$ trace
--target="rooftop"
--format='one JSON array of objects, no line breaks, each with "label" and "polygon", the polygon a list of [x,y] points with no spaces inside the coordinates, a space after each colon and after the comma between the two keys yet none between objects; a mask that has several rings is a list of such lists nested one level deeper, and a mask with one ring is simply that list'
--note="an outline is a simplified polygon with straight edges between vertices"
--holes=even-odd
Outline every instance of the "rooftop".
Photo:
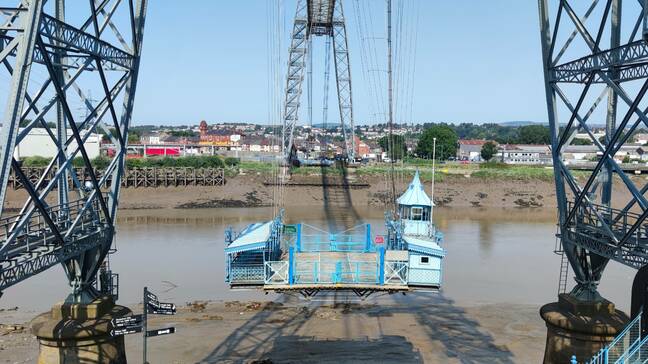
[{"label": "rooftop", "polygon": [[417,170],[413,179],[405,193],[397,199],[397,203],[401,205],[415,206],[433,206],[433,203],[425,192],[422,184],[419,177],[419,172]]}]

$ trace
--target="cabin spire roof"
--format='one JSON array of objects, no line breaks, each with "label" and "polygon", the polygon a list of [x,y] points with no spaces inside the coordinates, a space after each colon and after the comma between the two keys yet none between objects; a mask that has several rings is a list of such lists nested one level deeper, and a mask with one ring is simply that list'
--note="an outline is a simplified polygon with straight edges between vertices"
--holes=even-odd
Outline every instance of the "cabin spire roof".
[{"label": "cabin spire roof", "polygon": [[433,203],[424,190],[424,188],[420,180],[418,169],[415,174],[413,179],[409,185],[407,190],[397,199],[397,203],[400,205],[415,206],[433,206]]}]

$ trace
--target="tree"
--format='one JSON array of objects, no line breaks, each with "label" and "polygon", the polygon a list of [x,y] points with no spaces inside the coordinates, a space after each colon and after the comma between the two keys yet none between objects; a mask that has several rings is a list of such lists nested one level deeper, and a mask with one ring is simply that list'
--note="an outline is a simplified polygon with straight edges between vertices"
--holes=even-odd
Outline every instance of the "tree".
[{"label": "tree", "polygon": [[[405,138],[401,135],[392,135],[391,142],[389,136],[385,136],[379,139],[379,144],[381,148],[387,152],[389,156],[395,160],[401,159],[406,155],[407,151],[407,147],[405,142]],[[393,145],[393,151],[390,149]]]},{"label": "tree", "polygon": [[593,143],[591,140],[583,138],[574,138],[572,142],[572,145],[592,145]]},{"label": "tree", "polygon": [[445,160],[456,155],[458,140],[457,134],[450,126],[443,124],[438,124],[425,129],[418,143],[416,150],[416,154],[420,157],[432,158],[433,154],[433,139],[436,138],[436,158],[439,160]]},{"label": "tree", "polygon": [[176,137],[189,137],[189,138],[193,137],[197,137],[199,134],[191,130],[173,130],[169,132],[169,135]]},{"label": "tree", "polygon": [[497,153],[497,147],[494,143],[489,141],[489,142],[484,143],[481,150],[481,156],[483,160],[490,161]]},{"label": "tree", "polygon": [[548,127],[541,125],[529,125],[518,128],[517,144],[550,144],[550,132]]}]

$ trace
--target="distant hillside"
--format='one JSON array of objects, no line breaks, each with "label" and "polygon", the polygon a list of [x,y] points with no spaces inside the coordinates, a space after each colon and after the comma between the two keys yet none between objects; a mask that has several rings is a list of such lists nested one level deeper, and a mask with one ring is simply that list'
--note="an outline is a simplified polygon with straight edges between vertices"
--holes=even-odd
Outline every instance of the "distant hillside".
[{"label": "distant hillside", "polygon": [[317,128],[324,128],[325,126],[330,129],[332,129],[336,128],[340,126],[340,123],[338,122],[329,122],[326,124],[322,123],[318,123],[312,124],[312,127]]},{"label": "distant hillside", "polygon": [[500,122],[496,124],[503,126],[516,127],[518,127],[532,125],[545,125],[545,123],[529,121],[509,121],[505,122]]}]

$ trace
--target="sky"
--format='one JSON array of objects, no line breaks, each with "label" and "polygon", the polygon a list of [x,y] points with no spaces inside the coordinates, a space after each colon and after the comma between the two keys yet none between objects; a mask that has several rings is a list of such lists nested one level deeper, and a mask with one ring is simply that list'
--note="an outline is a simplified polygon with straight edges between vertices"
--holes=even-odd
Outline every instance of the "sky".
[{"label": "sky", "polygon": [[[393,0],[406,2],[410,9],[420,6],[417,31],[417,41],[411,112],[405,112],[399,117],[410,122],[497,122],[527,120],[542,122],[546,121],[537,3],[532,1],[506,0],[481,1],[469,0]],[[151,1],[148,8],[143,51],[134,116],[134,125],[153,124],[195,124],[204,119],[210,122],[239,122],[268,123],[268,9],[266,0],[227,1],[193,0],[190,5],[185,2]],[[374,32],[379,65],[375,72],[384,74],[386,54],[378,45],[384,46],[385,1],[381,0],[344,0],[349,35],[356,125],[382,120],[368,92],[366,66],[363,70],[357,18],[353,11],[357,1],[372,9],[375,23]],[[314,80],[314,122],[321,121],[322,82]],[[295,6],[294,0],[267,0],[273,2],[282,1],[286,14],[286,23],[292,23]],[[323,74],[322,62],[315,61],[314,73]],[[288,34],[283,41],[282,58],[287,56]],[[329,114],[336,115],[335,99],[331,97]],[[414,64],[411,52],[406,58],[409,65]],[[316,53],[318,60],[323,59],[323,52]]]}]

